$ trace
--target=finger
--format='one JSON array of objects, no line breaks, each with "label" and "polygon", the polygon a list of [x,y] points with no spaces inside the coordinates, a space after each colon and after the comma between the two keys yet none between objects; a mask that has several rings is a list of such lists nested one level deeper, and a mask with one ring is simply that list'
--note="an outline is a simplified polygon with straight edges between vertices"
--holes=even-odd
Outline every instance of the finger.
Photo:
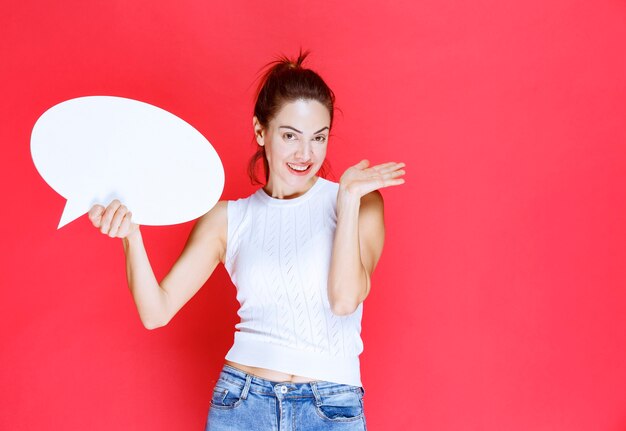
[{"label": "finger", "polygon": [[120,226],[124,217],[128,211],[124,205],[120,205],[116,211],[114,216],[111,222],[110,230],[108,235],[111,237],[115,237],[117,234]]},{"label": "finger", "polygon": [[387,162],[389,163],[385,163],[372,167],[372,170],[373,169],[380,173],[385,173],[390,172],[406,166],[403,162],[398,163],[396,162]]},{"label": "finger", "polygon": [[389,186],[393,186],[400,185],[405,183],[405,181],[403,178],[400,178],[396,179],[390,179],[385,181],[385,187]]},{"label": "finger", "polygon": [[395,162],[389,162],[370,167],[368,170],[369,171],[377,173],[384,173],[392,169]]},{"label": "finger", "polygon": [[380,189],[387,187],[400,185],[404,184],[405,180],[401,178],[392,178],[384,179],[381,177],[376,178],[372,178],[365,181],[360,181],[358,188],[362,196],[372,191]]},{"label": "finger", "polygon": [[370,163],[369,160],[365,159],[363,159],[354,166],[360,169],[363,169],[368,167]]},{"label": "finger", "polygon": [[399,177],[405,174],[405,170],[395,170],[389,172],[383,173],[377,172],[373,173],[368,177],[372,180],[379,181],[385,181],[389,179],[394,179]]},{"label": "finger", "polygon": [[119,237],[123,237],[127,235],[129,233],[131,222],[132,213],[129,210],[124,216],[121,223],[119,229],[118,227],[117,236]]},{"label": "finger", "polygon": [[101,227],[101,232],[105,234],[109,233],[111,222],[114,216],[116,211],[121,205],[119,200],[115,199],[110,203],[106,209],[102,218]]},{"label": "finger", "polygon": [[397,170],[384,174],[389,178],[396,178],[406,174],[405,170],[399,169],[401,170]]},{"label": "finger", "polygon": [[388,179],[380,180],[375,188],[377,189],[404,184],[405,180],[401,178],[397,178],[399,179]]},{"label": "finger", "polygon": [[402,178],[398,177],[403,174],[399,174],[397,173],[402,171],[397,171],[395,172],[386,174],[382,176],[381,176],[379,181],[381,185],[381,187],[386,187],[386,186],[403,184],[406,181]]},{"label": "finger", "polygon": [[104,212],[105,208],[101,205],[97,204],[92,206],[88,213],[88,217],[89,219],[96,228],[99,228],[101,224],[102,216]]}]

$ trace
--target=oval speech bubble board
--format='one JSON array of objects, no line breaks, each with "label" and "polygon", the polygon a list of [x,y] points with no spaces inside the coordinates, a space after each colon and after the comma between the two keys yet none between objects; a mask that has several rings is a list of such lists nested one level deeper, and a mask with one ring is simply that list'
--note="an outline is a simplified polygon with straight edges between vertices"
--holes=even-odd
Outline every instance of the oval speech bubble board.
[{"label": "oval speech bubble board", "polygon": [[31,136],[31,155],[38,172],[53,189],[67,200],[58,229],[84,214],[96,203],[106,206],[114,199],[118,199],[132,211],[132,221],[142,225],[168,225],[181,223],[200,217],[214,206],[222,194],[224,183],[224,170],[218,154],[206,138],[184,120],[156,106],[127,98],[108,96],[89,96],[67,100],[50,108],[36,121]]}]

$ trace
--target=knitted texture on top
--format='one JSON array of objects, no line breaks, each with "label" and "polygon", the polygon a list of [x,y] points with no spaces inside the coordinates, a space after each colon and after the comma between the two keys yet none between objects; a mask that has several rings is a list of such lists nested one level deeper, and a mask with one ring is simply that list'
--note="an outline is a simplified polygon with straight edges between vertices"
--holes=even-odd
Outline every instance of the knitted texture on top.
[{"label": "knitted texture on top", "polygon": [[337,183],[319,177],[311,188],[301,196],[291,199],[277,199],[270,196],[261,188],[247,198],[228,202],[228,237],[225,266],[237,290],[240,321],[236,326],[234,343],[225,358],[246,365],[266,368],[316,379],[361,386],[358,355],[363,351],[361,331],[362,304],[349,316],[337,316],[331,312],[327,290],[327,285],[336,220]]}]

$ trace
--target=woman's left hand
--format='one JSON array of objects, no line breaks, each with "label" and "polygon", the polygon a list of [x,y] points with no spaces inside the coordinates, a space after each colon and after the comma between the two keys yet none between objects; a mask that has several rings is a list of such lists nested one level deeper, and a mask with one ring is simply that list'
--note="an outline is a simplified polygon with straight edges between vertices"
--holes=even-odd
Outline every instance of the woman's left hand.
[{"label": "woman's left hand", "polygon": [[365,159],[347,169],[341,177],[340,182],[340,192],[347,193],[355,198],[360,198],[368,193],[381,188],[403,184],[406,181],[400,177],[406,173],[402,168],[406,166],[404,163],[389,162],[369,167],[370,162]]}]

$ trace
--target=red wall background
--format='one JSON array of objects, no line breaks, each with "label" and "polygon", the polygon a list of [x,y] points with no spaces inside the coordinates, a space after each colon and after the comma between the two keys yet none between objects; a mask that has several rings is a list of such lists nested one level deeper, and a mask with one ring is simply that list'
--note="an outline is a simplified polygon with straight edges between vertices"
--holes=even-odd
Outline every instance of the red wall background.
[{"label": "red wall background", "polygon": [[[368,425],[370,430],[626,430],[626,148],[626,3],[616,0],[585,2],[532,0],[383,2],[133,1],[2,1],[0,16],[0,118],[2,213],[0,332],[0,428],[8,430],[190,430],[204,427],[212,387],[230,345],[237,320],[235,290],[222,266],[167,327],[150,332],[142,327],[126,284],[122,243],[99,234],[84,217],[56,231],[65,201],[45,184],[32,165],[29,148],[31,127],[46,109],[64,100],[85,95],[118,95],[152,103],[185,119],[208,138],[220,154],[226,170],[225,200],[246,196],[254,190],[245,176],[246,161],[253,150],[251,120],[256,73],[278,53],[294,55],[300,46],[313,50],[307,64],[319,72],[336,92],[340,109],[328,152],[336,177],[363,157],[378,163],[393,160],[407,162],[406,185],[383,191],[388,229],[385,249],[364,307],[362,369]],[[182,249],[193,222],[169,227],[143,227],[147,249],[158,278],[164,276]]]}]

